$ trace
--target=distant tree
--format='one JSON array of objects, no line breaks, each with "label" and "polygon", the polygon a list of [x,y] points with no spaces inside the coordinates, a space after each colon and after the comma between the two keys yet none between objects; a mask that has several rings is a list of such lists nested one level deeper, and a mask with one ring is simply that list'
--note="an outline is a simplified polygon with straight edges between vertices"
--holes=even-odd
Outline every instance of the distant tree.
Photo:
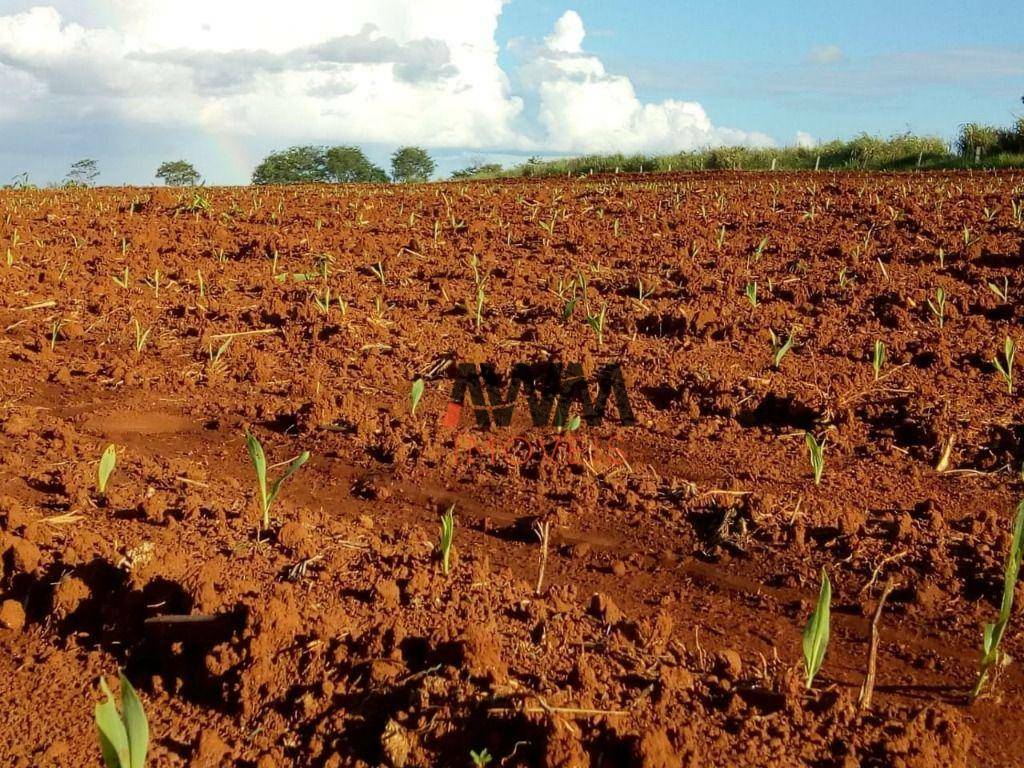
[{"label": "distant tree", "polygon": [[166,186],[196,186],[200,181],[200,175],[191,163],[184,160],[168,161],[161,164],[157,170],[155,176],[163,181]]},{"label": "distant tree", "polygon": [[255,168],[252,177],[252,183],[258,185],[308,183],[326,182],[332,179],[327,167],[325,147],[309,146],[296,146],[285,150],[271,153]]},{"label": "distant tree", "polygon": [[499,176],[504,171],[502,164],[492,163],[484,163],[481,161],[475,161],[464,168],[453,171],[450,178],[454,180]]},{"label": "distant tree", "polygon": [[99,175],[99,170],[96,161],[92,159],[87,158],[78,161],[72,164],[65,178],[65,183],[72,186],[86,186],[92,183]]},{"label": "distant tree", "polygon": [[393,180],[400,183],[413,182],[422,182],[427,181],[436,169],[436,165],[424,149],[417,147],[401,147],[392,155],[391,162]]},{"label": "distant tree", "polygon": [[386,183],[388,179],[386,172],[369,161],[361,149],[350,146],[336,146],[326,150],[324,157],[325,167],[330,180],[340,183]]}]

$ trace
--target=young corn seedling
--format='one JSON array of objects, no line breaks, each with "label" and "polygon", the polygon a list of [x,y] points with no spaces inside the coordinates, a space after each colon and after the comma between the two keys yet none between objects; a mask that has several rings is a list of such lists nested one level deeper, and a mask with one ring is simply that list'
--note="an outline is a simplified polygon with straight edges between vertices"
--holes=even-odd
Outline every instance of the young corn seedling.
[{"label": "young corn seedling", "polygon": [[149,734],[148,722],[141,701],[127,678],[121,672],[120,677],[121,709],[119,713],[112,694],[104,678],[100,678],[100,685],[105,701],[96,704],[94,717],[102,756],[106,768],[144,768],[148,748]]},{"label": "young corn seedling", "polygon": [[988,289],[1004,304],[1008,302],[1009,292],[1009,281],[1008,277],[1004,276],[1002,286],[999,285],[990,281],[987,282]]},{"label": "young corn seedling", "polygon": [[825,442],[824,438],[819,442],[812,433],[808,432],[805,435],[805,440],[808,450],[809,458],[813,473],[815,485],[820,485],[824,469],[824,454]]},{"label": "young corn seedling", "polygon": [[944,327],[944,320],[947,297],[943,287],[937,287],[935,294],[935,302],[928,298],[927,303],[931,311],[937,318],[940,329]]},{"label": "young corn seedling", "polygon": [[479,334],[482,322],[482,314],[485,301],[485,291],[484,293],[483,283],[479,283],[477,287],[475,305],[475,329]]},{"label": "young corn seedling", "polygon": [[752,308],[756,308],[758,305],[758,286],[756,280],[747,284],[745,290],[745,295]]},{"label": "young corn seedling", "polygon": [[411,406],[411,413],[414,417],[417,409],[417,408],[424,392],[425,384],[423,378],[418,378],[413,381],[411,388],[410,400]]},{"label": "young corn seedling", "polygon": [[603,304],[599,313],[595,314],[588,314],[587,319],[587,323],[596,335],[599,347],[603,345],[603,333],[605,326],[607,304]]},{"label": "young corn seedling", "polygon": [[98,466],[97,485],[97,490],[100,496],[104,496],[109,478],[114,470],[116,465],[116,449],[114,445],[110,443],[104,451],[102,455]]},{"label": "young corn seedling", "polygon": [[653,295],[654,289],[645,289],[642,279],[638,278],[637,297],[634,301],[636,305],[641,308],[645,306],[646,299]]},{"label": "young corn seedling", "polygon": [[880,378],[881,371],[887,359],[886,349],[884,343],[880,340],[875,340],[873,351],[872,365],[874,372],[874,378],[876,381]]},{"label": "young corn seedling", "polygon": [[760,260],[766,247],[768,243],[768,238],[766,237],[761,239],[753,254],[753,262],[756,263]]},{"label": "young corn seedling", "polygon": [[50,343],[50,350],[54,351],[62,328],[64,324],[62,319],[58,318],[51,326]]},{"label": "young corn seedling", "polygon": [[250,432],[246,431],[246,441],[249,454],[256,473],[262,516],[263,530],[269,529],[270,523],[270,510],[273,503],[280,491],[282,484],[308,461],[310,455],[308,451],[304,451],[296,458],[290,462],[282,475],[268,486],[266,457],[260,441]]},{"label": "young corn seedling", "polygon": [[838,276],[838,284],[840,289],[844,290],[852,285],[854,278],[850,274],[847,267],[843,266],[839,271]]},{"label": "young corn seedling", "polygon": [[371,266],[370,268],[373,274],[379,279],[381,283],[383,288],[386,288],[386,283],[385,274],[382,262],[378,261],[376,264]]},{"label": "young corn seedling", "polygon": [[219,373],[225,369],[225,363],[222,359],[233,339],[229,338],[215,350],[212,344],[208,346],[207,367],[208,373],[215,374]]},{"label": "young corn seedling", "polygon": [[138,318],[132,318],[135,337],[135,347],[137,354],[141,354],[150,334],[151,328],[143,328],[137,319]]},{"label": "young corn seedling", "polygon": [[316,294],[313,296],[315,308],[323,315],[329,314],[331,303],[331,291],[329,286],[325,286],[323,296]]},{"label": "young corn seedling", "polygon": [[1012,527],[1011,545],[1005,566],[1003,592],[999,614],[996,623],[985,623],[983,634],[983,653],[980,663],[979,675],[972,693],[972,698],[977,698],[988,679],[990,671],[1000,660],[1002,656],[999,647],[1012,612],[1014,593],[1024,552],[1024,500],[1017,507]]},{"label": "young corn seedling", "polygon": [[793,343],[793,335],[791,331],[784,343],[780,337],[775,334],[774,330],[769,329],[771,340],[773,367],[778,370],[783,359],[790,350]]},{"label": "young corn seedling", "polygon": [[485,768],[490,765],[493,760],[493,757],[486,748],[479,751],[470,750],[470,757],[473,764],[474,768]]},{"label": "young corn seedling", "polygon": [[116,285],[118,285],[122,290],[127,290],[130,284],[129,268],[126,266],[121,276],[113,276],[112,278]]},{"label": "young corn seedling", "polygon": [[803,632],[802,644],[806,677],[806,689],[811,689],[815,678],[822,666],[826,652],[830,634],[830,620],[831,586],[826,570],[822,569],[821,576],[821,584],[817,605],[808,622]]},{"label": "young corn seedling", "polygon": [[479,269],[479,258],[474,254],[470,258],[468,263],[472,272],[475,288],[475,309],[474,313],[475,325],[475,330],[479,333],[482,323],[482,316],[483,310],[486,300],[486,296],[484,286],[487,279],[486,275],[481,275]]},{"label": "young corn seedling", "polygon": [[439,546],[441,557],[443,574],[447,576],[450,572],[450,563],[451,551],[453,543],[455,523],[454,512],[455,505],[453,503],[441,518]]},{"label": "young corn seedling", "polygon": [[1004,343],[1003,358],[1001,359],[997,356],[993,358],[992,362],[995,367],[1007,386],[1007,390],[1009,394],[1013,394],[1014,388],[1014,375],[1013,370],[1016,351],[1016,343],[1011,337],[1007,336]]}]

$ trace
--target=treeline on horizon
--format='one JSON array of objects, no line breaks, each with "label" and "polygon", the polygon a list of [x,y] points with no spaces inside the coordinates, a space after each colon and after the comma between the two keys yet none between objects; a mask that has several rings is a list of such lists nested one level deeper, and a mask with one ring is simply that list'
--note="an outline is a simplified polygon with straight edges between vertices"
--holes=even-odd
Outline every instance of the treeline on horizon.
[{"label": "treeline on horizon", "polygon": [[[972,168],[1024,168],[1024,116],[1007,128],[970,123],[962,125],[957,140],[951,145],[940,137],[902,133],[885,139],[864,133],[850,140],[836,140],[811,146],[753,148],[741,146],[707,148],[664,155],[598,154],[547,160],[535,157],[510,168],[480,160],[449,174],[452,180],[577,176],[593,174],[728,170],[752,171],[965,169]],[[390,173],[370,161],[359,147],[307,145],[272,152],[255,167],[250,181],[255,185],[319,183],[406,183],[431,181],[437,165],[425,149],[413,146],[400,147],[391,155]],[[168,186],[197,186],[203,184],[201,174],[186,160],[162,162],[155,175]],[[73,164],[62,183],[50,186],[92,186],[100,173],[95,159],[83,159]],[[27,173],[15,177],[6,187],[31,187]]]},{"label": "treeline on horizon", "polygon": [[664,155],[624,154],[593,155],[547,160],[532,158],[522,164],[506,168],[496,164],[476,164],[452,173],[452,179],[525,178],[558,175],[585,175],[595,173],[629,173],[718,170],[886,170],[1024,167],[1024,118],[1020,118],[1012,128],[1006,129],[972,123],[962,126],[958,139],[951,147],[942,137],[922,136],[906,133],[886,138],[862,134],[851,140],[836,140],[812,146],[754,148],[741,146],[710,148]]}]

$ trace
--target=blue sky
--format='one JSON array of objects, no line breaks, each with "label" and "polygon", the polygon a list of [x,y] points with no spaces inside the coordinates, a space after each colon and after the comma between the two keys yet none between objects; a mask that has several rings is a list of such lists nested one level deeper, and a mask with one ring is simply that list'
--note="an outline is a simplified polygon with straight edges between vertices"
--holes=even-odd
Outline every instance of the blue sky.
[{"label": "blue sky", "polygon": [[[643,99],[656,100],[675,95],[700,101],[717,122],[761,130],[785,142],[801,130],[820,138],[849,136],[864,131],[888,134],[909,129],[950,137],[967,120],[1005,124],[1024,111],[1024,6],[1004,0],[977,5],[960,0],[836,2],[781,0],[718,0],[714,2],[584,2],[572,3],[587,24],[587,49],[602,59],[610,70],[629,76]],[[505,7],[499,33],[500,41],[537,34],[537,28],[564,11],[562,3],[516,0]],[[836,45],[842,58],[833,65],[812,65],[813,54]],[[986,65],[987,53],[993,60],[1004,58],[1005,71]],[[975,67],[961,76],[960,65]],[[503,64],[513,65],[506,53]]]},{"label": "blue sky", "polygon": [[886,135],[909,130],[952,138],[965,120],[1007,125],[1024,111],[1024,31],[1019,3],[989,2],[981,13],[964,2],[709,2],[697,3],[518,0],[350,0],[346,3],[294,0],[286,6],[267,0],[51,0],[0,0],[0,135],[0,183],[25,170],[37,182],[58,181],[70,163],[86,155],[99,160],[102,183],[150,183],[160,161],[182,157],[192,160],[211,183],[242,183],[267,151],[299,143],[350,143],[362,146],[380,164],[402,143],[427,146],[445,173],[476,158],[507,163],[529,156],[614,151],[666,152],[720,144],[780,145],[848,137],[864,131]]}]

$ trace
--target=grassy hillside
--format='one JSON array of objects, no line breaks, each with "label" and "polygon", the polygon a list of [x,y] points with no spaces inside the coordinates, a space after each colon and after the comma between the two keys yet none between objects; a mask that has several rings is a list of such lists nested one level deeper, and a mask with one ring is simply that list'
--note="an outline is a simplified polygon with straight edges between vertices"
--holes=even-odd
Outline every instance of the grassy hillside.
[{"label": "grassy hillside", "polygon": [[974,145],[961,138],[954,149],[942,138],[904,134],[885,139],[864,134],[850,141],[834,141],[811,147],[754,148],[726,147],[663,155],[595,155],[549,160],[532,159],[520,165],[506,168],[496,165],[473,166],[453,174],[453,178],[482,178],[529,177],[599,173],[716,170],[888,170],[1011,167],[1024,167],[1024,148],[1013,152],[1001,151],[1001,145]]}]

